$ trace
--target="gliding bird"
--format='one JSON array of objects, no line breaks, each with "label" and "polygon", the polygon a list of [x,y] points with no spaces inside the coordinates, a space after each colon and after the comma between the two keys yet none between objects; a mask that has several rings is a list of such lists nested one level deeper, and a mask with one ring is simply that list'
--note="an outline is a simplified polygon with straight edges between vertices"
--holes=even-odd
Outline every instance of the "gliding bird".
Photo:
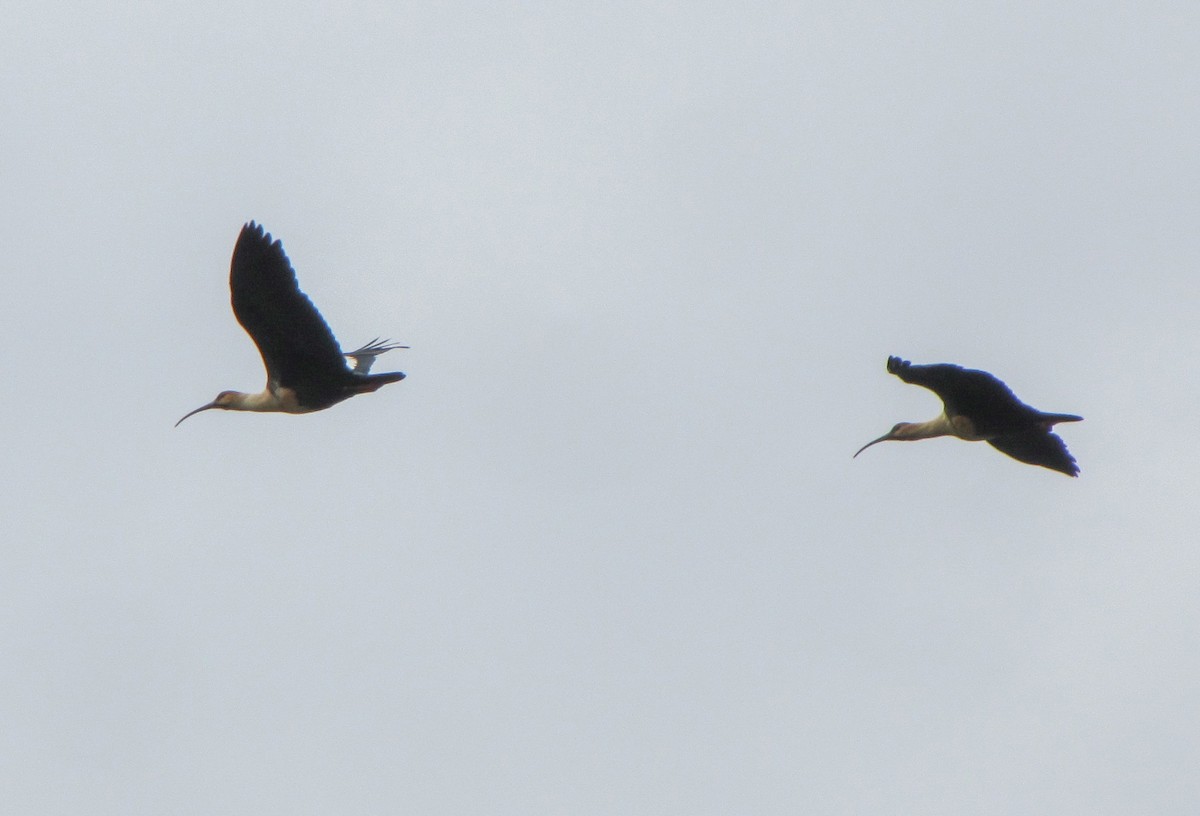
[{"label": "gliding bird", "polygon": [[950,364],[915,365],[894,355],[888,358],[887,371],[908,383],[920,385],[935,392],[944,402],[944,413],[931,421],[918,423],[899,422],[886,434],[864,446],[854,456],[876,443],[891,440],[907,441],[951,435],[969,441],[984,440],[1000,451],[1019,461],[1048,468],[1073,477],[1078,475],[1079,468],[1060,437],[1051,431],[1056,423],[1082,421],[1081,416],[1041,412],[1021,402],[1004,383],[989,373]]},{"label": "gliding bird", "polygon": [[377,339],[354,351],[343,354],[330,328],[301,289],[280,241],[274,240],[253,220],[243,227],[233,251],[230,276],[231,301],[235,317],[257,345],[267,371],[267,385],[261,393],[251,394],[224,390],[211,402],[186,414],[176,424],[201,411],[217,408],[242,411],[304,413],[325,409],[354,395],[373,392],[383,386],[406,378],[403,372],[372,374],[368,373],[376,357],[401,346]]}]

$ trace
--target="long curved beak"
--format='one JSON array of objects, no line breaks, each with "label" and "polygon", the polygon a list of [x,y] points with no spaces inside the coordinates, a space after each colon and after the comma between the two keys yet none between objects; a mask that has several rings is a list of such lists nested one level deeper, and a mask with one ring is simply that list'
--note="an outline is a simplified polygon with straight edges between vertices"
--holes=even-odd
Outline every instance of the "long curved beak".
[{"label": "long curved beak", "polygon": [[176,427],[186,419],[197,413],[217,407],[215,402],[211,402],[185,414],[180,420],[175,423],[174,427]]},{"label": "long curved beak", "polygon": [[873,445],[883,441],[887,441],[893,438],[891,430],[889,432],[865,445],[856,452],[852,458],[855,458],[862,452]]}]

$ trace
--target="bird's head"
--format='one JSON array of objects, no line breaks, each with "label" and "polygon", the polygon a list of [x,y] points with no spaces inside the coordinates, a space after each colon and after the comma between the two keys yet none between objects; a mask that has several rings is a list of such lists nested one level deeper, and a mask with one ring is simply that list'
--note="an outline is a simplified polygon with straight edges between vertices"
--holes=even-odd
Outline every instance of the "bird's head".
[{"label": "bird's head", "polygon": [[241,395],[239,392],[227,390],[219,393],[213,401],[193,410],[186,414],[179,420],[175,424],[175,428],[186,419],[195,414],[210,409],[230,409]]},{"label": "bird's head", "polygon": [[865,445],[856,452],[852,458],[856,458],[859,454],[869,447],[880,442],[897,440],[902,441],[909,440],[913,438],[910,434],[910,430],[917,423],[903,422],[898,422],[887,433]]}]

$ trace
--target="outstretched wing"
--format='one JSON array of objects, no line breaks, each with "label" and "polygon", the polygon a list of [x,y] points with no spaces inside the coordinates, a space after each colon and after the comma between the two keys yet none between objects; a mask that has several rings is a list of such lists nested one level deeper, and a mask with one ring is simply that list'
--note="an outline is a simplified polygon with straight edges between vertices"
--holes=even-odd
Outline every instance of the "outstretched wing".
[{"label": "outstretched wing", "polygon": [[334,335],[306,295],[300,291],[296,277],[280,241],[272,239],[262,226],[252,221],[243,227],[236,244],[231,263],[230,283],[232,306],[237,319],[259,348],[270,379],[280,385],[291,388],[304,388],[325,383],[338,383],[345,379],[348,370]]},{"label": "outstretched wing", "polygon": [[1057,434],[1035,429],[1022,432],[1003,435],[987,441],[998,450],[1019,461],[1048,468],[1073,477],[1079,473],[1079,468],[1074,458],[1069,452],[1063,440]]},{"label": "outstretched wing", "polygon": [[370,370],[377,356],[391,350],[410,348],[407,346],[396,344],[389,340],[383,340],[376,338],[358,349],[345,353],[345,357],[353,361],[352,371],[356,374],[366,375]]},{"label": "outstretched wing", "polygon": [[1040,414],[1035,409],[1021,402],[1003,382],[989,373],[950,364],[915,365],[894,355],[888,358],[887,370],[905,382],[922,386],[935,392],[943,401],[947,414],[951,416],[960,415],[970,418],[977,433],[984,436],[1001,432],[1016,425],[1026,424]]}]

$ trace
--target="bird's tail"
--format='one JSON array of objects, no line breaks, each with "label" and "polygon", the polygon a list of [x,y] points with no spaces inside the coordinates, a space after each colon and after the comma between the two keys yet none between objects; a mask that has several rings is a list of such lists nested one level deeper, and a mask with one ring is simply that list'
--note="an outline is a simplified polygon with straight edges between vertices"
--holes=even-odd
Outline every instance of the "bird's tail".
[{"label": "bird's tail", "polygon": [[389,373],[371,374],[360,377],[358,382],[354,385],[353,391],[358,394],[369,393],[373,392],[385,385],[405,379],[406,375],[404,372],[391,372]]},{"label": "bird's tail", "polygon": [[1083,417],[1075,415],[1065,414],[1041,413],[1040,420],[1047,429],[1058,423],[1083,421]]}]

